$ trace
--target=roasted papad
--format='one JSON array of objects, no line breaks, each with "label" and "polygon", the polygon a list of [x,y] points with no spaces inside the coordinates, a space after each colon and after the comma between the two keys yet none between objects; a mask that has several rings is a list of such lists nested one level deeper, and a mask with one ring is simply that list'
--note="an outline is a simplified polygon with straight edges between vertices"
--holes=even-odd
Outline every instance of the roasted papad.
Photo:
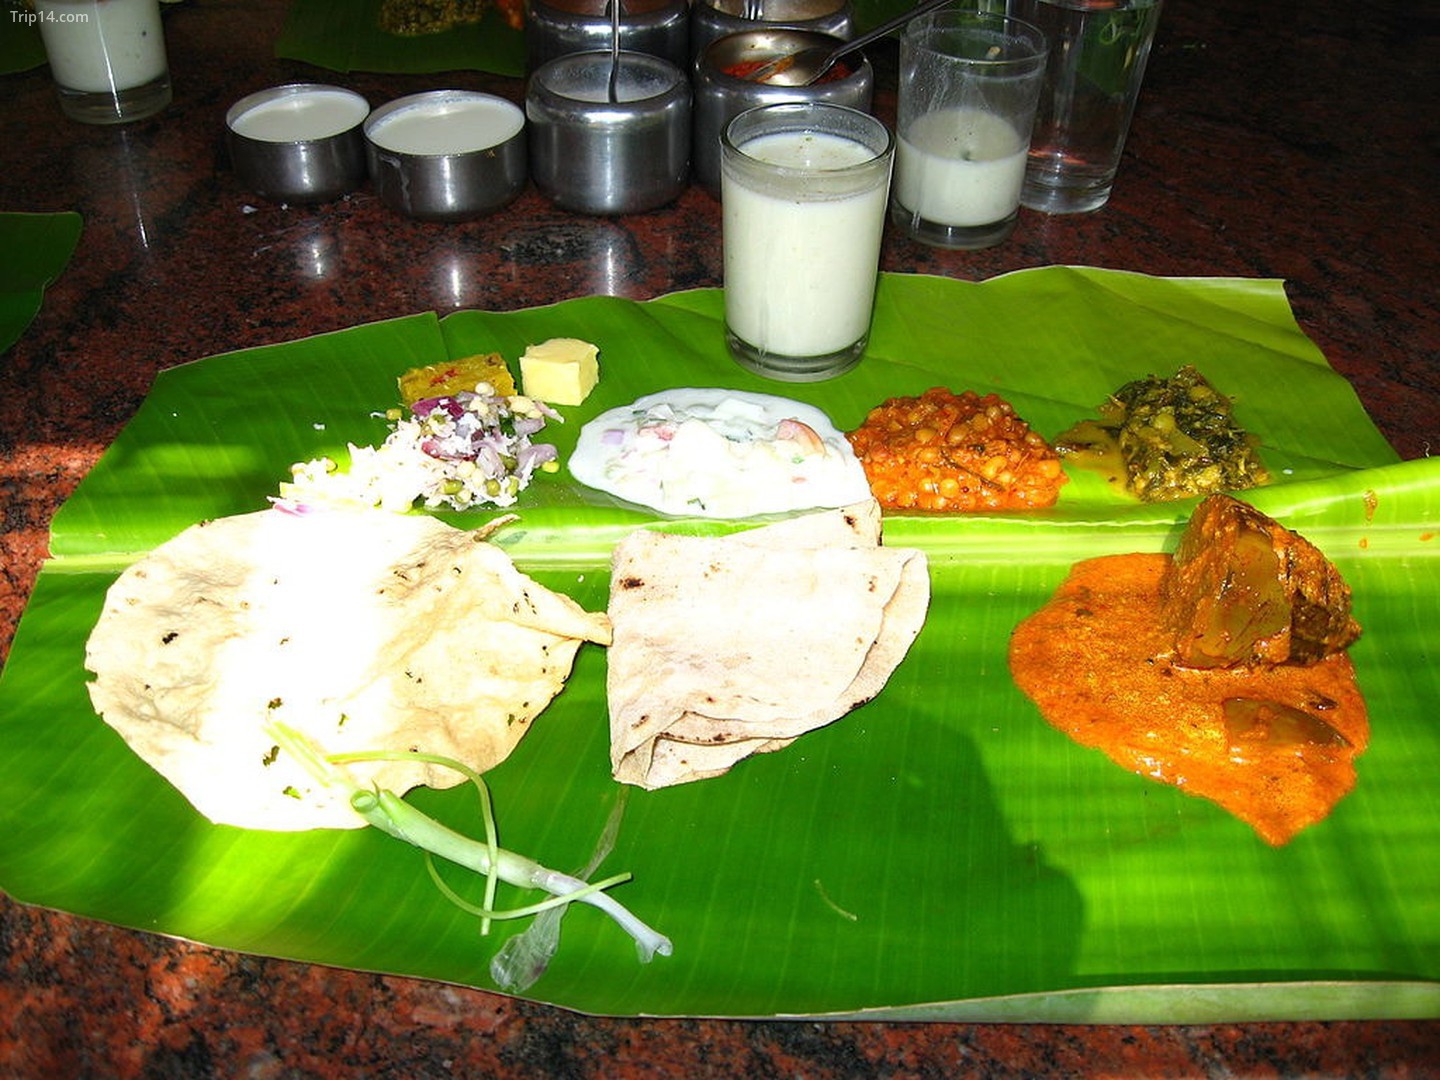
[{"label": "roasted papad", "polygon": [[[482,537],[431,518],[368,510],[314,510],[301,515],[273,509],[194,525],[129,567],[113,585],[87,647],[91,699],[102,718],[212,822],[273,831],[364,825],[341,794],[320,787],[264,732],[267,721],[277,720],[308,736],[326,752],[414,750],[451,757],[483,772],[503,760],[562,686],[581,642],[609,643],[609,620],[519,573],[505,553]],[[399,793],[421,784],[445,788],[463,779],[453,771],[417,762],[351,765],[355,774]]]},{"label": "roasted papad", "polygon": [[613,773],[617,780],[652,789],[719,775],[750,754],[782,749],[800,735],[834,720],[878,694],[919,633],[929,602],[928,564],[920,551],[880,546],[879,505],[869,502],[717,538],[639,531],[622,540],[613,553],[609,610],[614,630],[607,675]]}]

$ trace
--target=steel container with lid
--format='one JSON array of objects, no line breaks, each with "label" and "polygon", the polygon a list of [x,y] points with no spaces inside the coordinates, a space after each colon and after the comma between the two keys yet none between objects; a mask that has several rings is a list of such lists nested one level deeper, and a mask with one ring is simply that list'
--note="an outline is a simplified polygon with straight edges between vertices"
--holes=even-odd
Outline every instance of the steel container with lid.
[{"label": "steel container with lid", "polygon": [[720,185],[720,134],[731,119],[749,108],[777,103],[818,101],[848,106],[864,112],[871,112],[875,76],[869,61],[859,52],[842,57],[820,82],[810,86],[771,85],[746,79],[739,72],[810,46],[838,46],[842,40],[818,33],[787,29],[741,31],[712,41],[697,59],[694,78],[693,134],[691,150],[692,173],[697,181],[716,194]]}]

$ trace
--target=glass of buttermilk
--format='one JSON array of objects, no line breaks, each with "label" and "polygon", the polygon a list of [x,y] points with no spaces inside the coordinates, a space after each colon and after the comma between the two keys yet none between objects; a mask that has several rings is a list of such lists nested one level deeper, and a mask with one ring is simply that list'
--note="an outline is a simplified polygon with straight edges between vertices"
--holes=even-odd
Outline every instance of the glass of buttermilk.
[{"label": "glass of buttermilk", "polygon": [[785,381],[816,381],[845,373],[861,361],[869,336],[894,147],[891,131],[875,117],[847,106],[813,101],[773,104],[746,110],[732,119],[721,134],[721,184],[725,327],[730,353],[741,366],[764,376]]},{"label": "glass of buttermilk", "polygon": [[100,124],[124,123],[150,117],[170,104],[172,91],[158,0],[35,0],[35,15],[64,114],[77,121]]},{"label": "glass of buttermilk", "polygon": [[910,21],[901,39],[897,127],[898,141],[892,209],[893,220],[913,239],[943,248],[981,249],[1008,239],[1016,224],[1027,163],[1027,153],[1048,52],[1045,36],[1033,25],[1001,15],[947,10]]}]

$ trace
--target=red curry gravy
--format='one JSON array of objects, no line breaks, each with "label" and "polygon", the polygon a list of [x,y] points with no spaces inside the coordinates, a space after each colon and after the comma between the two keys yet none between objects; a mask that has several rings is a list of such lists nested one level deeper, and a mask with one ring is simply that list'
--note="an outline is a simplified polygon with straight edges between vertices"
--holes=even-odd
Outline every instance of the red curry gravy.
[{"label": "red curry gravy", "polygon": [[1186,668],[1174,660],[1174,639],[1161,624],[1159,586],[1172,557],[1162,554],[1126,554],[1078,562],[1049,604],[1019,624],[1012,637],[1009,660],[1013,677],[1050,724],[1083,745],[1099,749],[1123,767],[1213,801],[1248,824],[1271,845],[1283,845],[1304,827],[1322,820],[1355,784],[1354,757],[1364,750],[1369,736],[1367,713],[1348,655],[1338,651],[1309,666],[1281,665],[1231,669]]}]

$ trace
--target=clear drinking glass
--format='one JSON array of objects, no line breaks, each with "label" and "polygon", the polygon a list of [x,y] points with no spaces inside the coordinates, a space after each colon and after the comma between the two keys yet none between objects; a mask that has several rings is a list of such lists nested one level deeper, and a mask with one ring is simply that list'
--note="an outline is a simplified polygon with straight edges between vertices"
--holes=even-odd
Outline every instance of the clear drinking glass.
[{"label": "clear drinking glass", "polygon": [[891,215],[911,238],[940,247],[967,249],[987,248],[1004,240],[1015,228],[1026,166],[1026,152],[1046,62],[1046,41],[1036,26],[1000,15],[949,10],[911,20],[901,38],[898,107],[898,142]]},{"label": "clear drinking glass", "polygon": [[1034,127],[1021,202],[1025,207],[1049,213],[1075,213],[1098,209],[1108,200],[1135,107],[1160,14],[1161,0],[1012,0],[1012,13],[1040,27],[1051,41],[1050,58]]},{"label": "clear drinking glass", "polygon": [[35,0],[36,17],[63,112],[75,121],[100,124],[125,123],[153,115],[170,103],[172,91],[158,0]]},{"label": "clear drinking glass", "polygon": [[858,364],[868,343],[894,145],[889,129],[874,117],[846,106],[817,102],[764,105],[738,114],[721,135],[721,171],[726,335],[731,354],[744,367],[774,379],[811,382],[841,374]]}]

